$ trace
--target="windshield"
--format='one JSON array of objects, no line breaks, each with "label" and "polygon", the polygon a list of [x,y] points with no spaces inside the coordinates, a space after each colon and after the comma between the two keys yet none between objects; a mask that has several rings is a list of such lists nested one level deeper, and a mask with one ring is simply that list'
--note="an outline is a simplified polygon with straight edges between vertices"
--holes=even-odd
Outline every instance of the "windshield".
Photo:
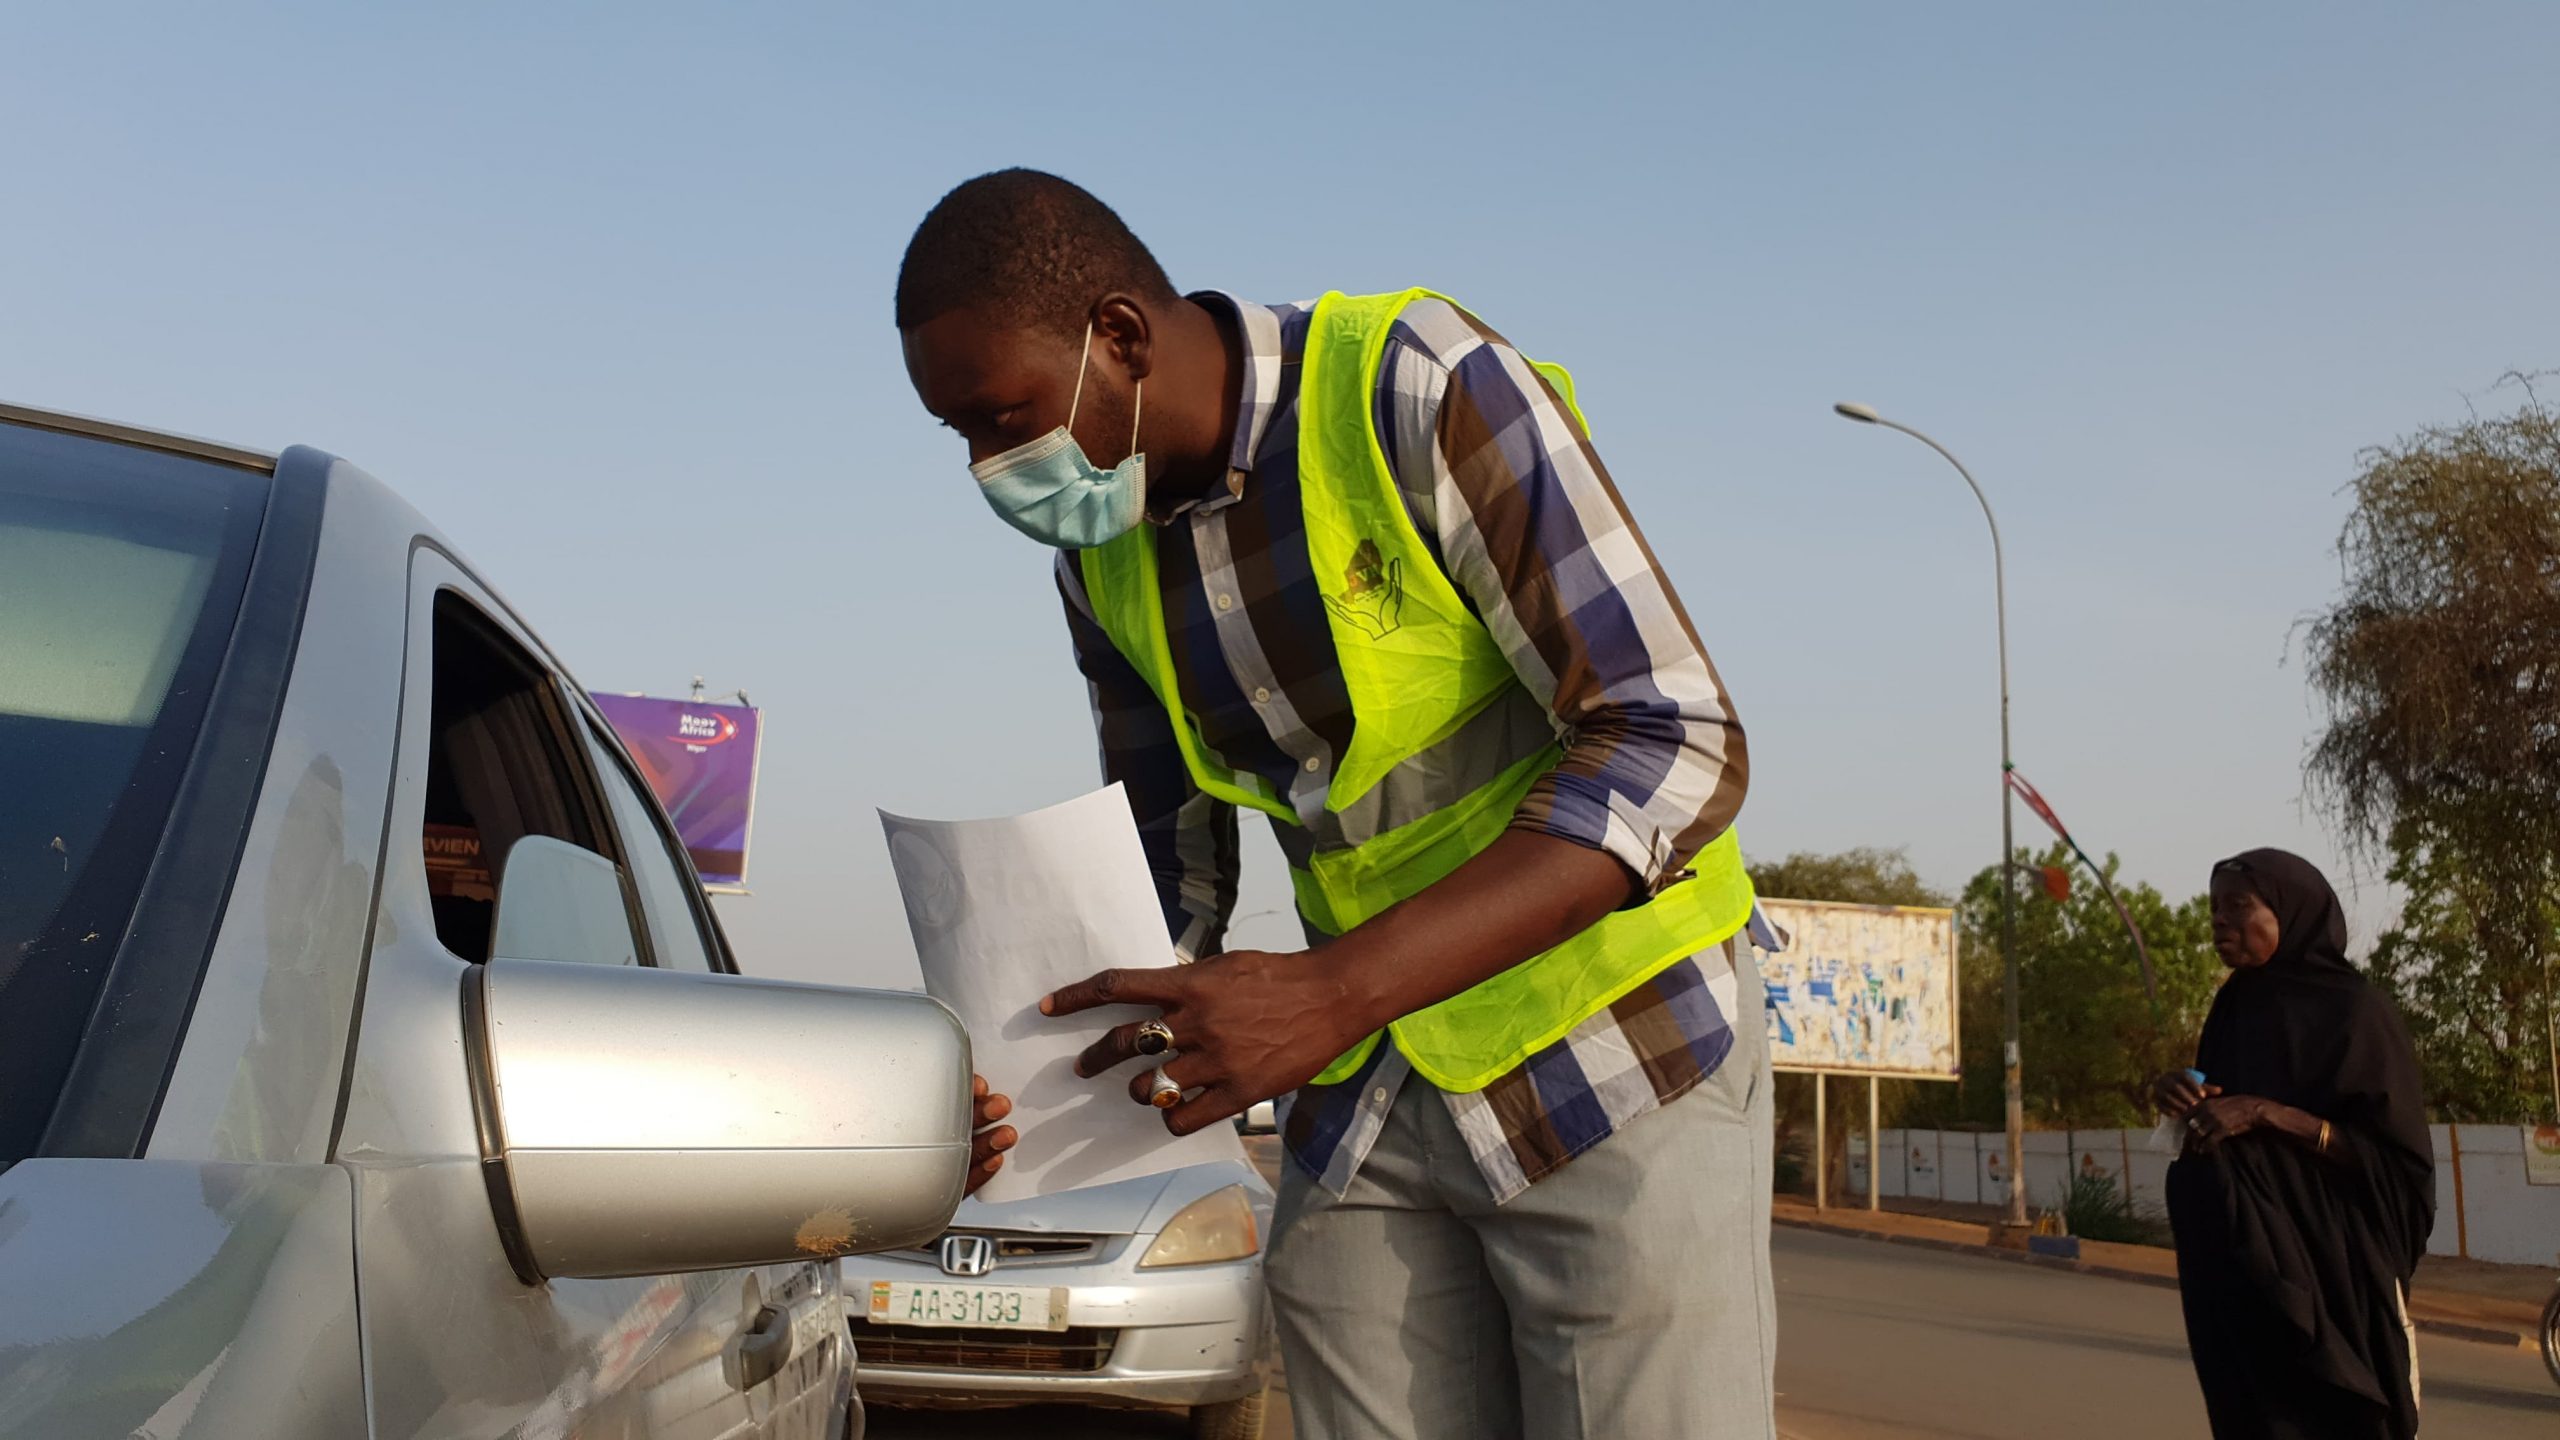
[{"label": "windshield", "polygon": [[236,611],[265,501],[264,476],[126,445],[0,424],[0,1166],[33,1154],[55,1105],[166,823]]}]

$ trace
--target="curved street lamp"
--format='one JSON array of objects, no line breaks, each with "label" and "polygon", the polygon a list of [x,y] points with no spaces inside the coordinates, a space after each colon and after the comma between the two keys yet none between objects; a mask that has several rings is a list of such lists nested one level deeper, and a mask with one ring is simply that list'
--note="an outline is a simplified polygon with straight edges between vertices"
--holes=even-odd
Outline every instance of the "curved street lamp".
[{"label": "curved street lamp", "polygon": [[1998,631],[2003,827],[2001,882],[2001,946],[2004,982],[2004,1040],[2003,1053],[2006,1149],[2009,1178],[2008,1224],[2023,1228],[2027,1223],[2023,1146],[2023,1106],[2020,1055],[2020,983],[2014,940],[2014,858],[2013,791],[2007,780],[2013,770],[2010,739],[2010,698],[2005,613],[2005,562],[1995,515],[1978,482],[1951,452],[1925,433],[1889,419],[1866,405],[1842,402],[1832,408],[1848,420],[1899,431],[1927,445],[1958,471],[1974,494],[1989,525],[1994,552],[1995,609]]}]

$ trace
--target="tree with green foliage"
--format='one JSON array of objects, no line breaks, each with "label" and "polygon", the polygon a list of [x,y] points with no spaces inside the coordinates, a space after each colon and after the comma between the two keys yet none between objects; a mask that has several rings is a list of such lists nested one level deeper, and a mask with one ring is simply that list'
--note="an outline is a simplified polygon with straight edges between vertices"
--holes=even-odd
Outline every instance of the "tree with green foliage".
[{"label": "tree with green foliage", "polygon": [[1947,907],[1951,898],[1927,886],[1916,874],[1903,850],[1865,847],[1833,853],[1795,852],[1778,861],[1747,866],[1756,893],[1774,898],[1925,907]]},{"label": "tree with green foliage", "polygon": [[2449,1122],[2518,1122],[2539,1118],[2552,1103],[2547,998],[2542,989],[2554,955],[2560,955],[2560,918],[2547,877],[2532,875],[2527,861],[2499,853],[2477,864],[2462,839],[2427,838],[2425,821],[2404,819],[2392,835],[2390,879],[2407,894],[2398,923],[2381,937],[2366,965],[2370,975],[2398,1004],[2421,1060],[2426,1101],[2432,1117]]},{"label": "tree with green foliage", "polygon": [[2388,856],[2390,877],[2409,889],[2402,920],[2375,949],[2371,971],[2403,1010],[2424,1068],[2431,1106],[2445,1119],[2526,1120],[2560,1109],[2560,1011],[2554,1010],[2555,912],[2560,910],[2560,417],[2527,388],[2515,411],[2422,431],[2365,453],[2352,490],[2355,505],[2339,541],[2343,593],[2305,626],[2309,682],[2328,713],[2306,774],[2354,847]]}]

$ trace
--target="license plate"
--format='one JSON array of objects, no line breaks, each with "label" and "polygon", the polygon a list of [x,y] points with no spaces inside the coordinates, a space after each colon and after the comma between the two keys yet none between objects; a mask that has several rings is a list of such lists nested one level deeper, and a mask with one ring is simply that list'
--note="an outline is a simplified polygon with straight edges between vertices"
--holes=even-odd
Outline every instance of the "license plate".
[{"label": "license plate", "polygon": [[1056,1288],[1022,1289],[882,1280],[871,1283],[868,1317],[872,1322],[897,1325],[1055,1331],[1066,1329],[1064,1291]]}]

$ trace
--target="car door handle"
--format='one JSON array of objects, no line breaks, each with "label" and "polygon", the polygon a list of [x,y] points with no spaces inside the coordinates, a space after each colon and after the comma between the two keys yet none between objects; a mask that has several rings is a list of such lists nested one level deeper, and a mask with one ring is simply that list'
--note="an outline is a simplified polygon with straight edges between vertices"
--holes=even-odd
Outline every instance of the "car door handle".
[{"label": "car door handle", "polygon": [[751,1390],[771,1380],[791,1358],[795,1329],[791,1313],[786,1309],[768,1306],[759,1311],[752,1328],[740,1339],[737,1352],[736,1387],[742,1391]]}]

